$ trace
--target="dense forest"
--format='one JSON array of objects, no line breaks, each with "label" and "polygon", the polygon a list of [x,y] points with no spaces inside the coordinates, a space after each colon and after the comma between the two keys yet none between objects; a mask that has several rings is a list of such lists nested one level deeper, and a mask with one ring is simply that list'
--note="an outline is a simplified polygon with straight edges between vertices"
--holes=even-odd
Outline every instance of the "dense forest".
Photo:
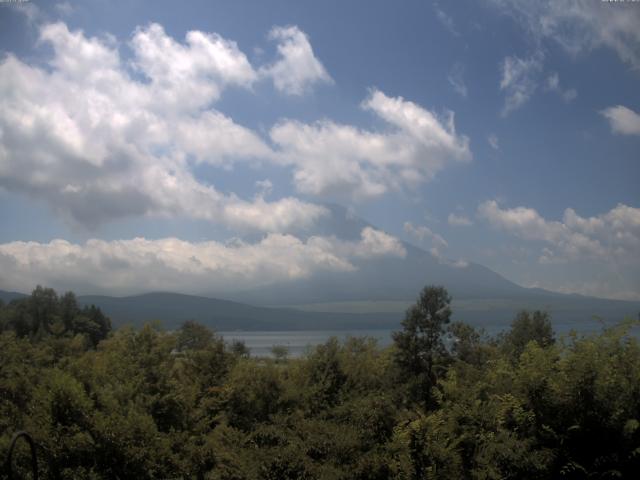
[{"label": "dense forest", "polygon": [[[186,479],[390,479],[465,478],[483,479],[604,478],[635,478],[640,469],[640,346],[632,331],[638,324],[630,319],[593,335],[574,334],[555,339],[550,318],[545,312],[521,312],[504,333],[492,338],[467,324],[451,322],[450,297],[442,287],[426,287],[409,310],[390,347],[382,349],[370,338],[351,338],[341,343],[335,339],[311,349],[303,358],[288,358],[286,348],[274,348],[274,358],[253,358],[242,343],[229,344],[199,323],[188,321],[177,331],[167,332],[157,324],[112,331],[109,319],[96,307],[80,308],[72,292],[59,297],[53,290],[39,287],[27,298],[0,305],[0,454],[5,455],[14,432],[27,430],[37,443],[40,474],[46,478],[93,479],[181,478]],[[26,445],[15,451],[14,464],[19,469],[28,466]]]}]

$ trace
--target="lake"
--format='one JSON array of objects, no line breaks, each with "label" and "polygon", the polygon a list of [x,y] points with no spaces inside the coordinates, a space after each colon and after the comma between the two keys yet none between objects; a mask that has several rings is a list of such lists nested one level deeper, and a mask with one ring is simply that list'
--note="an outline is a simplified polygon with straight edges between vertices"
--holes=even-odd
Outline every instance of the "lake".
[{"label": "lake", "polygon": [[[368,337],[376,339],[379,346],[384,347],[389,346],[392,342],[391,335],[394,330],[388,329],[360,329],[358,330],[335,330],[295,331],[222,331],[217,333],[223,336],[226,341],[230,342],[236,340],[244,342],[250,350],[252,356],[272,356],[271,349],[274,345],[286,346],[289,350],[289,357],[298,357],[303,355],[308,348],[324,343],[330,338],[334,336],[343,341],[349,337]],[[598,321],[593,319],[581,322],[552,322],[554,330],[558,337],[569,333],[572,329],[582,334],[586,334],[600,331],[603,325]],[[509,324],[484,324],[480,326],[490,335],[494,335],[507,328]]]},{"label": "lake", "polygon": [[369,337],[374,338],[378,341],[378,345],[384,347],[391,344],[391,330],[326,330],[322,331],[244,331],[218,332],[228,342],[236,340],[244,342],[250,350],[252,356],[272,356],[271,349],[274,345],[286,346],[289,350],[289,357],[298,357],[303,355],[308,347],[312,347],[324,343],[330,338],[334,336],[342,341],[349,337]]}]

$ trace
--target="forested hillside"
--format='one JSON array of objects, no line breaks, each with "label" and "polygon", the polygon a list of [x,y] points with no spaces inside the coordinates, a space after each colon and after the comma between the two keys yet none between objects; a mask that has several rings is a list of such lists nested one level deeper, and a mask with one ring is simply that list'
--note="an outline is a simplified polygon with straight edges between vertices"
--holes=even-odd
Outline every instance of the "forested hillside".
[{"label": "forested hillside", "polygon": [[[390,348],[381,349],[369,338],[352,338],[342,344],[333,339],[299,359],[290,359],[282,349],[274,359],[251,357],[242,344],[227,344],[219,336],[195,322],[187,322],[176,332],[165,332],[157,325],[111,331],[109,320],[95,307],[78,308],[72,293],[59,297],[51,290],[39,288],[28,298],[16,300],[0,307],[0,454],[5,455],[13,432],[26,429],[38,443],[39,469],[44,478],[323,479],[526,478],[635,478],[640,468],[640,346],[632,331],[638,325],[629,320],[596,335],[555,338],[548,315],[543,312],[521,312],[506,332],[493,339],[465,324],[450,322],[450,297],[443,288],[427,287],[410,309]],[[13,463],[24,469],[26,450],[20,448]]]}]

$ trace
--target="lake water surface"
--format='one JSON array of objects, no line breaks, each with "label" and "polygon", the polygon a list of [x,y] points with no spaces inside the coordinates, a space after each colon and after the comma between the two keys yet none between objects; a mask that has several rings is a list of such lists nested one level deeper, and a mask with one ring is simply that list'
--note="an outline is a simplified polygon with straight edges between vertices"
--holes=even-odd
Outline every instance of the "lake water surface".
[{"label": "lake water surface", "polygon": [[[391,334],[395,330],[387,329],[361,329],[359,330],[328,330],[306,331],[234,331],[218,332],[228,342],[236,340],[244,342],[250,350],[252,356],[272,356],[271,349],[274,345],[281,345],[289,348],[289,357],[298,357],[303,355],[308,348],[324,343],[330,338],[336,336],[341,342],[350,337],[368,337],[376,339],[379,346],[384,347],[389,346],[392,342]],[[558,337],[569,333],[569,331],[574,330],[581,334],[587,334],[602,330],[603,324],[595,320],[590,320],[578,323],[574,322],[561,323],[554,321],[553,326],[555,332]],[[495,335],[509,326],[504,324],[486,324],[482,326],[487,334]],[[402,329],[399,324],[398,330]]]},{"label": "lake water surface", "polygon": [[252,356],[271,356],[271,348],[275,345],[280,345],[288,348],[290,357],[298,357],[303,355],[308,348],[324,343],[330,338],[334,336],[343,341],[349,337],[370,337],[376,339],[379,346],[384,347],[391,344],[391,336],[392,330],[325,330],[323,331],[250,331],[218,332],[228,342],[236,340],[244,342],[250,350]]}]

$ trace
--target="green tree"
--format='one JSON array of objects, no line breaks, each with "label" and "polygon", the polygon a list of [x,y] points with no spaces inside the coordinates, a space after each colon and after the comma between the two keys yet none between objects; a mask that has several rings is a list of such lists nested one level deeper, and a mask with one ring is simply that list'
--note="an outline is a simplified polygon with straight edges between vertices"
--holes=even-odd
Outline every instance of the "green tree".
[{"label": "green tree", "polygon": [[289,349],[287,346],[283,345],[273,345],[271,349],[271,352],[275,359],[277,364],[278,363],[286,360],[289,354]]},{"label": "green tree", "polygon": [[517,359],[522,353],[528,343],[532,341],[544,348],[554,344],[555,340],[554,333],[552,328],[549,313],[537,310],[532,313],[523,310],[517,314],[516,318],[512,322],[510,330],[499,337],[499,341],[504,352],[512,358]]},{"label": "green tree", "polygon": [[255,427],[257,423],[267,421],[271,415],[279,410],[282,390],[281,376],[278,369],[273,364],[257,364],[250,360],[241,360],[230,373],[228,381],[225,386],[227,399],[227,412],[229,424],[237,428],[247,431]]},{"label": "green tree", "polygon": [[212,343],[214,336],[212,332],[205,326],[193,320],[189,320],[184,322],[179,331],[177,342],[177,348],[179,351],[192,350],[201,350],[209,347]]},{"label": "green tree", "polygon": [[86,338],[91,346],[95,347],[102,340],[106,338],[111,330],[111,323],[109,318],[97,307],[93,305],[80,309],[74,294],[70,291],[59,298],[54,289],[37,286],[29,297],[13,301],[7,306],[0,310],[0,323],[4,324],[3,329],[13,330],[19,337],[29,337],[37,340],[50,336],[59,338],[70,337],[80,334]]},{"label": "green tree", "polygon": [[336,337],[332,337],[324,344],[318,345],[305,361],[304,382],[306,383],[303,393],[307,396],[308,406],[313,412],[319,412],[323,410],[334,406],[339,403],[342,389],[347,379],[346,375],[343,370],[340,359],[340,346]]},{"label": "green tree", "polygon": [[430,406],[430,390],[436,384],[437,378],[436,366],[446,357],[446,350],[443,338],[446,326],[450,321],[451,311],[450,306],[451,298],[446,289],[440,286],[427,286],[422,291],[416,303],[409,308],[402,323],[403,331],[393,332],[393,340],[396,348],[395,359],[397,363],[409,384],[409,391],[411,400],[422,402]]},{"label": "green tree", "polygon": [[240,340],[233,340],[230,346],[231,353],[238,358],[249,358],[250,354],[250,349],[246,345],[244,341]]},{"label": "green tree", "polygon": [[473,327],[463,322],[458,321],[451,324],[448,329],[451,339],[450,350],[454,358],[463,362],[477,366],[481,366],[490,356],[493,349],[487,342],[484,330],[477,330]]},{"label": "green tree", "polygon": [[75,334],[81,334],[86,335],[93,347],[97,346],[99,342],[106,339],[111,329],[110,319],[104,315],[98,307],[92,305],[81,310],[83,311],[78,311],[72,322],[72,332]]},{"label": "green tree", "polygon": [[[31,295],[27,302],[32,321],[32,334],[41,336],[44,332],[51,333],[51,326],[60,322],[58,297],[56,293],[53,289],[43,287],[38,285]],[[55,331],[59,331],[59,326],[56,325]]]}]

